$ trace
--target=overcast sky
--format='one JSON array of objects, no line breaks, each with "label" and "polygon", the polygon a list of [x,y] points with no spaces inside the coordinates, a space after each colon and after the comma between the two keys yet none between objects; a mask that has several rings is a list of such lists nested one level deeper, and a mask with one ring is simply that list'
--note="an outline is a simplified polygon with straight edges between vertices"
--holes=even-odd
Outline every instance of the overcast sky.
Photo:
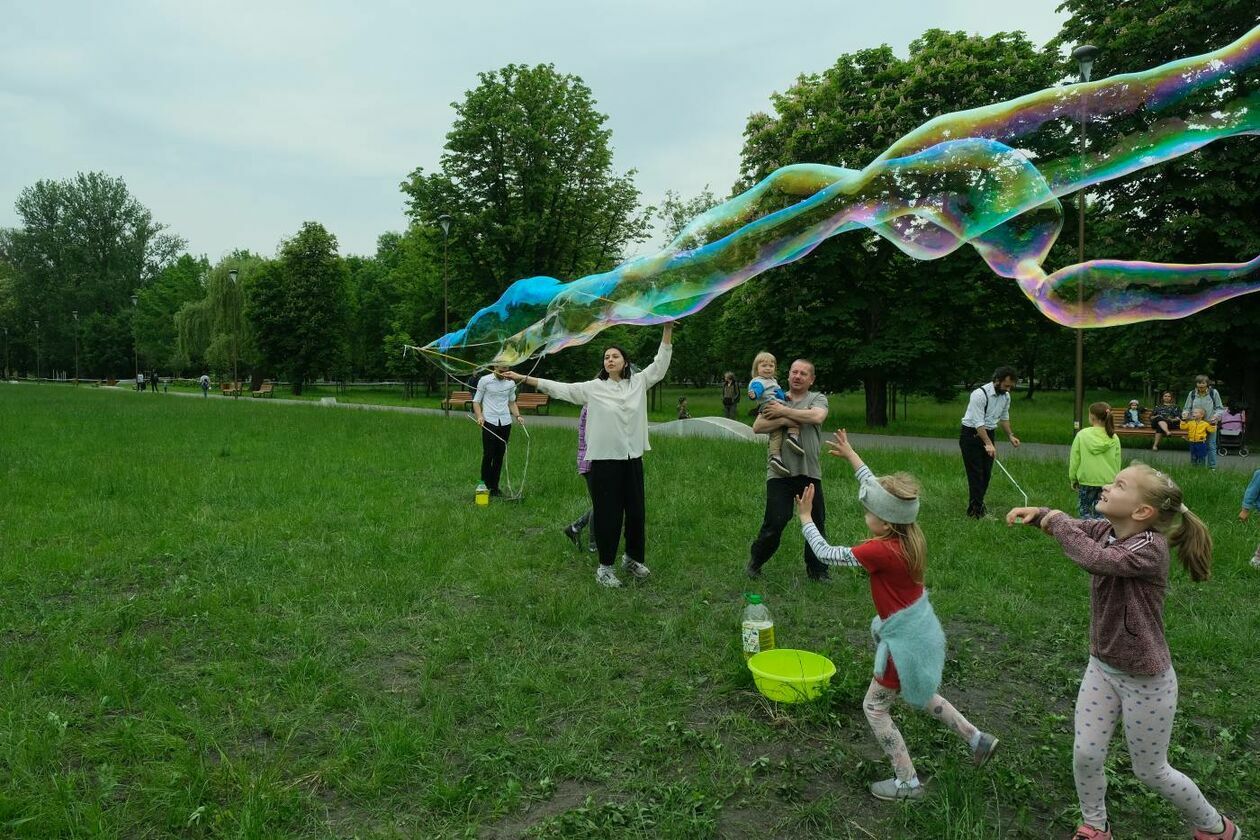
[{"label": "overcast sky", "polygon": [[374,254],[377,235],[406,226],[400,183],[416,166],[434,170],[454,114],[450,105],[476,84],[476,74],[512,63],[553,63],[559,71],[584,78],[610,123],[617,171],[635,169],[644,203],[658,203],[670,188],[688,198],[707,185],[724,195],[737,176],[745,120],[803,72],[821,72],[843,53],[887,43],[903,56],[909,42],[930,27],[985,34],[1022,29],[1040,46],[1058,31],[1057,0],[924,0],[753,2],[746,0],[641,0],[611,3],[552,0],[424,2],[310,0],[76,2],[0,0],[0,227],[18,223],[13,204],[20,190],[40,179],[64,179],[92,169],[123,178],[134,196],[188,243],[190,251],[216,260],[238,247],[269,255],[306,220],[319,221],[338,237],[342,253]]}]

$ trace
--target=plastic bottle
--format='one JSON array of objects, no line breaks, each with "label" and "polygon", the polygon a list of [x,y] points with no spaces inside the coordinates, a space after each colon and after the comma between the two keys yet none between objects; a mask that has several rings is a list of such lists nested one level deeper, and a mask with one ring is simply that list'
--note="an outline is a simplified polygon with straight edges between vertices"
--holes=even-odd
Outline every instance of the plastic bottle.
[{"label": "plastic bottle", "polygon": [[741,628],[742,646],[745,659],[749,659],[757,653],[775,648],[774,624],[769,610],[762,602],[762,596],[754,593],[745,593],[746,604],[742,615]]},{"label": "plastic bottle", "polygon": [[475,490],[475,503],[479,506],[487,506],[489,503],[489,492],[484,482],[479,482]]}]

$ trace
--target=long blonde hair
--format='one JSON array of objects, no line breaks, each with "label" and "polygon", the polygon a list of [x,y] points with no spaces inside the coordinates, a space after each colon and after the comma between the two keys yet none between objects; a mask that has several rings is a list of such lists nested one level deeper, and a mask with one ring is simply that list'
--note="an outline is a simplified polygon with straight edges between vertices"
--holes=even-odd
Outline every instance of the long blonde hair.
[{"label": "long blonde hair", "polygon": [[[893,534],[900,538],[901,551],[911,577],[916,583],[923,584],[926,564],[926,540],[922,530],[917,523],[886,523]],[[877,479],[883,489],[899,499],[912,500],[919,498],[921,490],[919,482],[911,474],[899,472],[890,475],[882,476]]]},{"label": "long blonde hair", "polygon": [[[1169,476],[1141,462],[1135,461],[1129,465],[1137,469],[1140,477],[1139,486],[1142,499],[1156,510],[1156,515],[1153,527],[1166,535],[1171,546],[1176,549],[1181,562],[1194,581],[1204,581],[1210,577],[1213,545],[1211,534],[1201,519],[1188,509],[1183,511],[1184,499],[1182,490]],[[1173,524],[1179,514],[1182,521],[1173,529]]]},{"label": "long blonde hair", "polygon": [[773,354],[767,351],[761,351],[754,357],[751,368],[750,378],[754,379],[759,378],[758,367],[762,361],[767,360],[774,362],[777,369],[777,359]]}]

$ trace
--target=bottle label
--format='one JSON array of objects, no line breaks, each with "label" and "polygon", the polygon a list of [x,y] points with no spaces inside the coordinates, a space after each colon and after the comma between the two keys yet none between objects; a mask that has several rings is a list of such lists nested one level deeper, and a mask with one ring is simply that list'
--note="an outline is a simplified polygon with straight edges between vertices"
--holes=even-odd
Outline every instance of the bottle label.
[{"label": "bottle label", "polygon": [[747,622],[742,625],[742,639],[743,651],[747,657],[763,651],[774,649],[775,645],[773,624],[766,622]]}]

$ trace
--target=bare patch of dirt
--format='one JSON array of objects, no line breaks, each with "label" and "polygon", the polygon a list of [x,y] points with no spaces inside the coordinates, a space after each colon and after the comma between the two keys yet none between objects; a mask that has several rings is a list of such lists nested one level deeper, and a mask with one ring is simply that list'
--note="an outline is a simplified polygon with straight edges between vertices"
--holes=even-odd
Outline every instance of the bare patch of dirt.
[{"label": "bare patch of dirt", "polygon": [[484,828],[480,836],[485,840],[515,840],[524,836],[529,829],[546,819],[558,815],[583,804],[588,796],[595,792],[592,788],[574,781],[562,781],[557,786],[548,800],[530,802],[521,813],[508,816],[495,825]]}]

